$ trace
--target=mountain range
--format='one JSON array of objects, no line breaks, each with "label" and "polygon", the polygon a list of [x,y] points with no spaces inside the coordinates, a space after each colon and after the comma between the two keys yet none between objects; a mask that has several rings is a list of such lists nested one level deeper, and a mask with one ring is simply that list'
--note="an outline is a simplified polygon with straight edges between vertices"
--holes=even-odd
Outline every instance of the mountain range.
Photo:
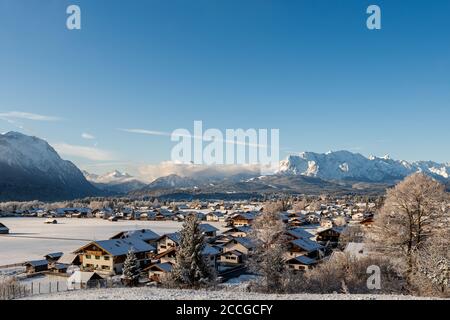
[{"label": "mountain range", "polygon": [[148,184],[126,173],[116,171],[103,175],[98,175],[79,170],[73,163],[62,159],[52,147],[44,140],[15,132],[10,132],[5,134],[0,134],[0,201],[13,200],[41,200],[46,201],[71,199],[92,196],[128,194],[135,197],[150,196],[167,196],[173,194],[215,194],[219,195],[293,193],[317,194],[322,193],[346,194],[351,193],[383,193],[385,189],[414,172],[422,172],[448,185],[450,181],[450,164],[427,161],[410,162],[392,159],[388,156],[380,157],[366,157],[360,154],[347,151],[340,151],[323,153],[305,152],[298,155],[292,155],[280,162],[279,170],[274,175],[262,176],[247,172],[223,176],[215,176],[200,174],[193,176],[180,176],[174,174],[159,178]]},{"label": "mountain range", "polygon": [[29,136],[15,132],[9,132],[5,134],[0,134],[0,200],[4,201],[9,200],[25,201],[38,199],[45,201],[72,199],[101,194],[101,192],[86,180],[81,172],[72,162],[61,159],[55,150],[45,141],[38,138]]},{"label": "mountain range", "polygon": [[119,171],[115,170],[115,171],[102,175],[93,174],[86,171],[82,171],[85,178],[93,185],[99,189],[111,194],[125,194],[131,191],[143,188],[147,185],[127,173],[123,173]]}]

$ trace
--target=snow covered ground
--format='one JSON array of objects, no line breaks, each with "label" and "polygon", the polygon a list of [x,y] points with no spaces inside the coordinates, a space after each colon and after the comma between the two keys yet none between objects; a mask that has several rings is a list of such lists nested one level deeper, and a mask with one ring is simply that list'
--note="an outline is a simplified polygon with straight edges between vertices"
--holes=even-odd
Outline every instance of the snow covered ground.
[{"label": "snow covered ground", "polygon": [[[104,240],[123,230],[130,230],[147,228],[152,230],[159,234],[171,233],[180,230],[182,226],[182,222],[168,221],[132,221],[120,220],[116,223],[101,219],[95,219],[57,218],[58,224],[44,224],[45,218],[0,218],[0,222],[6,225],[10,230],[10,235],[0,235],[0,265],[19,263],[29,260],[42,259],[44,255],[53,252],[71,252],[83,245],[92,240]],[[223,231],[222,223],[207,222]]]},{"label": "snow covered ground", "polygon": [[393,295],[371,295],[367,294],[361,295],[327,294],[322,295],[318,294],[292,294],[288,295],[272,294],[262,294],[246,292],[237,288],[225,290],[212,291],[196,290],[180,290],[143,287],[139,288],[121,288],[101,289],[81,290],[35,296],[27,298],[37,300],[417,300],[422,299],[427,300],[427,298],[421,298],[409,296]]}]

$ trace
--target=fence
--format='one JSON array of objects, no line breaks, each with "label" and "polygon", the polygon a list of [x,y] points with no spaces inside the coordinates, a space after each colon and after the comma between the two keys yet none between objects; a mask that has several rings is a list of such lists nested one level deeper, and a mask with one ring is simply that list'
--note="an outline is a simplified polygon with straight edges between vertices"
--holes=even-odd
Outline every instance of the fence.
[{"label": "fence", "polygon": [[92,280],[85,283],[69,283],[66,281],[59,280],[55,281],[48,280],[44,281],[33,281],[22,283],[18,281],[14,280],[8,282],[0,283],[0,300],[10,300],[39,295],[79,290],[85,290],[101,288],[109,288],[122,287],[122,284],[108,279],[103,279],[101,280]]}]

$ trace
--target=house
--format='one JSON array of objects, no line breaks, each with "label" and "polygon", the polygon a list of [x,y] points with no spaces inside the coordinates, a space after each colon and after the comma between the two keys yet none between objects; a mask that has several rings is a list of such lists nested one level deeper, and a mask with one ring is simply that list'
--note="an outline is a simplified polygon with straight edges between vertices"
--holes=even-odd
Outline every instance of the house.
[{"label": "house", "polygon": [[50,271],[56,273],[66,273],[69,266],[68,264],[59,263],[55,263],[50,267],[49,268]]},{"label": "house", "polygon": [[155,247],[139,239],[133,237],[120,239],[113,239],[98,241],[94,241],[73,252],[80,255],[83,270],[95,271],[103,273],[114,274],[120,274],[128,252],[132,250],[134,253],[141,266],[144,267],[150,262],[151,255],[155,252]]},{"label": "house", "polygon": [[49,262],[47,263],[52,264],[58,261],[63,255],[63,253],[61,252],[56,252],[54,253],[50,253],[44,256],[44,258]]},{"label": "house", "polygon": [[62,216],[78,218],[87,217],[92,217],[92,212],[90,208],[58,208],[57,210],[56,208],[56,213],[58,216]]},{"label": "house", "polygon": [[214,246],[207,244],[206,244],[203,249],[202,251],[202,255],[207,263],[212,267],[215,268],[217,263],[217,257],[220,255],[221,251],[217,248]]},{"label": "house", "polygon": [[213,211],[215,212],[211,212],[206,215],[206,221],[217,222],[221,222],[225,221],[225,215],[223,212],[217,211]]},{"label": "house", "polygon": [[320,250],[324,249],[320,244],[312,240],[304,238],[300,238],[290,241],[288,244],[288,250],[286,255],[288,259],[289,258],[305,255],[312,258],[318,258],[320,255]]},{"label": "house", "polygon": [[304,225],[309,223],[306,219],[305,217],[291,217],[288,222],[289,226],[293,227],[300,226]]},{"label": "house", "polygon": [[157,221],[172,220],[175,215],[174,213],[164,209],[157,209],[155,213],[155,220]]},{"label": "house", "polygon": [[122,231],[116,234],[109,239],[117,239],[136,238],[146,242],[150,244],[156,243],[156,242],[160,237],[160,235],[156,234],[156,233],[149,229],[140,229],[138,230]]},{"label": "house", "polygon": [[337,243],[341,234],[345,228],[341,227],[333,226],[334,227],[329,227],[318,231],[317,234],[316,240],[320,242],[326,242]]},{"label": "house", "polygon": [[69,265],[74,265],[78,266],[82,264],[81,263],[80,256],[76,254],[72,253],[65,253],[58,259],[58,263],[63,264]]},{"label": "house", "polygon": [[30,261],[26,262],[23,264],[26,268],[26,273],[30,274],[40,272],[47,271],[48,269],[48,261],[46,260],[33,260],[35,261]]},{"label": "house", "polygon": [[226,236],[237,237],[246,237],[249,233],[251,229],[249,226],[242,226],[238,227],[233,227],[223,232],[222,234]]},{"label": "house", "polygon": [[311,239],[315,235],[306,229],[297,227],[298,228],[293,228],[289,229],[286,231],[286,235],[290,240],[301,239]]},{"label": "house", "polygon": [[67,286],[69,290],[79,289],[84,288],[91,288],[99,286],[104,279],[99,274],[95,272],[75,271],[67,280]]},{"label": "house", "polygon": [[143,270],[146,272],[148,272],[148,276],[151,282],[152,281],[160,283],[163,275],[171,272],[173,267],[172,263],[168,262],[164,262],[166,263],[161,263],[155,264]]},{"label": "house", "polygon": [[292,258],[287,261],[288,267],[290,270],[297,271],[301,271],[309,269],[313,267],[313,266],[317,264],[317,260],[312,259],[306,256],[299,256]]},{"label": "house", "polygon": [[232,250],[230,251],[222,252],[218,257],[218,262],[222,264],[226,264],[237,265],[242,264],[244,261],[244,254],[241,252],[236,250]]},{"label": "house", "polygon": [[168,262],[174,264],[176,260],[176,247],[173,247],[155,256],[154,259],[155,260],[160,261],[158,262],[162,263]]},{"label": "house", "polygon": [[247,226],[251,225],[251,224],[255,218],[255,215],[251,213],[247,212],[248,213],[239,213],[235,215],[231,218],[231,222],[234,227],[243,226]]},{"label": "house", "polygon": [[9,228],[8,228],[2,223],[0,223],[0,234],[8,234],[9,232]]},{"label": "house", "polygon": [[255,246],[254,244],[249,238],[245,237],[242,237],[238,238],[234,238],[229,241],[222,246],[224,252],[236,250],[244,254],[244,255],[248,255],[254,248]]},{"label": "house", "polygon": [[232,237],[234,236],[221,234],[214,238],[214,244],[220,247],[222,245],[228,242],[235,237]]},{"label": "house", "polygon": [[216,237],[218,229],[213,226],[209,224],[200,224],[199,227],[205,237],[211,238]]},{"label": "house", "polygon": [[159,254],[165,251],[178,246],[180,241],[180,233],[177,232],[175,233],[166,234],[160,237],[156,242],[157,253]]}]

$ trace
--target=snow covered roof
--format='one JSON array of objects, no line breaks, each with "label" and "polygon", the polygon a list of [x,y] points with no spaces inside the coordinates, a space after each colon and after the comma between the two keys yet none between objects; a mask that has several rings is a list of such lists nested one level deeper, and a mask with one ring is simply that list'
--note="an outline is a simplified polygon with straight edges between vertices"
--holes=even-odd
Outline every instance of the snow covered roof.
[{"label": "snow covered roof", "polygon": [[245,237],[236,237],[229,241],[234,241],[240,244],[249,249],[254,248],[255,246],[255,244],[249,238]]},{"label": "snow covered roof", "polygon": [[209,224],[200,224],[199,227],[201,230],[201,231],[205,233],[206,232],[215,232],[219,230],[220,229],[218,229],[213,226]]},{"label": "snow covered roof", "polygon": [[160,237],[160,239],[164,237],[167,237],[176,243],[179,244],[179,243],[181,239],[181,234],[178,232],[174,232],[176,233],[172,233],[166,234]]},{"label": "snow covered roof", "polygon": [[250,232],[251,228],[252,227],[246,226],[239,226],[237,227],[233,227],[223,232],[223,234],[225,234],[235,232],[241,232],[246,233]]},{"label": "snow covered roof", "polygon": [[151,268],[155,267],[156,268],[161,270],[165,272],[171,272],[173,267],[173,265],[171,263],[167,262],[163,263],[156,264],[150,267]]},{"label": "snow covered roof", "polygon": [[32,261],[28,261],[23,264],[26,265],[30,265],[34,267],[41,266],[43,266],[48,265],[48,261],[46,260],[34,260]]},{"label": "snow covered roof", "polygon": [[50,253],[44,256],[47,260],[48,258],[52,259],[59,259],[62,255],[63,257],[63,253],[61,252],[56,252],[54,253]]},{"label": "snow covered roof", "polygon": [[113,239],[107,240],[95,241],[77,250],[77,253],[81,251],[89,245],[94,244],[101,248],[113,256],[117,256],[126,255],[131,248],[135,253],[155,251],[155,248],[151,245],[147,243],[142,240],[132,237],[131,238],[119,239]]},{"label": "snow covered roof", "polygon": [[158,234],[153,231],[149,229],[141,229],[139,230],[135,230],[123,231],[117,234],[110,238],[111,239],[120,239],[129,238],[133,237],[144,241],[156,240],[160,238]]},{"label": "snow covered roof", "polygon": [[306,265],[312,265],[317,263],[317,261],[306,256],[300,256],[293,258],[288,261],[291,263],[296,263]]},{"label": "snow covered roof", "polygon": [[216,248],[213,246],[207,244],[202,251],[202,255],[210,256],[212,255],[216,255],[220,254],[220,251]]},{"label": "snow covered roof", "polygon": [[77,270],[69,277],[67,281],[70,282],[81,283],[85,283],[92,279],[102,279],[102,277],[96,273],[94,272],[86,272]]},{"label": "snow covered roof", "polygon": [[299,238],[301,239],[292,240],[291,243],[298,247],[308,252],[316,251],[317,250],[322,249],[322,246],[316,242],[309,239]]},{"label": "snow covered roof", "polygon": [[251,220],[255,219],[255,214],[247,212],[245,213],[237,213],[233,218],[233,219],[239,217],[243,218],[244,219]]},{"label": "snow covered roof", "polygon": [[72,264],[75,260],[77,258],[77,254],[71,253],[64,253],[58,260],[59,263],[66,264]]},{"label": "snow covered roof", "polygon": [[302,228],[292,228],[294,229],[290,229],[286,232],[290,235],[296,238],[301,238],[308,239],[315,235]]}]

